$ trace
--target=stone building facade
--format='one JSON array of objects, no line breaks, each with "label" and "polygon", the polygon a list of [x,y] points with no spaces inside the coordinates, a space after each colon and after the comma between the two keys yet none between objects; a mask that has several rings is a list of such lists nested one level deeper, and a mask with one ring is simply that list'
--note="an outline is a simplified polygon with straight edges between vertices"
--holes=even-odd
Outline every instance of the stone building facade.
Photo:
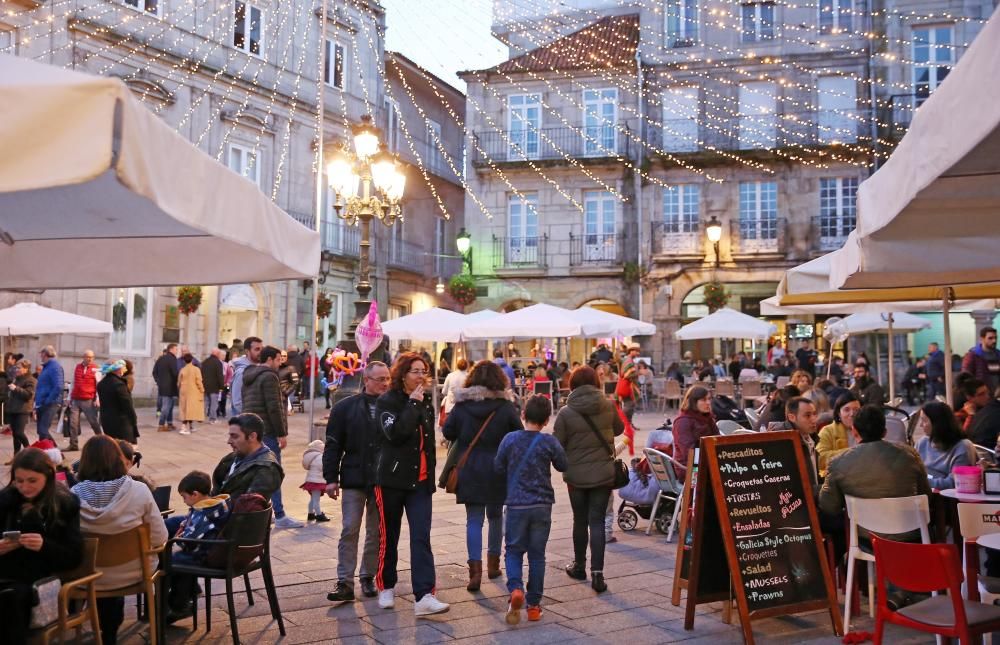
[{"label": "stone building facade", "polygon": [[[213,0],[196,3],[184,0],[80,0],[53,4],[32,0],[16,0],[0,17],[0,51],[86,72],[120,77],[146,105],[200,149],[251,180],[291,217],[315,228],[317,125],[318,102],[322,86],[324,149],[345,140],[363,114],[371,114],[379,125],[388,122],[384,82],[386,12],[375,0],[328,1],[325,25],[320,4],[271,0]],[[319,284],[291,281],[203,287],[204,300],[196,314],[178,316],[175,288],[50,289],[40,293],[0,292],[0,306],[31,299],[53,307],[116,322],[113,337],[15,338],[15,348],[29,355],[40,344],[55,343],[67,368],[87,347],[95,350],[99,358],[126,357],[135,363],[138,399],[152,394],[151,366],[166,342],[178,341],[202,357],[217,343],[256,334],[275,345],[300,344],[311,337],[313,289],[317,287],[331,300],[331,315],[319,323],[319,345],[332,345],[342,338],[352,318],[358,251],[357,230],[340,226],[328,194],[323,197],[321,229],[325,259]],[[425,207],[427,185],[442,181],[453,194],[455,183],[432,173],[426,179],[410,168],[403,206],[408,237],[393,245],[390,231],[379,231],[374,262],[380,279],[376,291],[385,318],[397,310],[426,308],[434,291],[434,275],[424,270],[423,250],[435,229],[435,211]],[[461,136],[445,127],[449,155],[461,160]],[[461,216],[461,199],[448,194],[449,212]],[[437,98],[413,79],[419,101]],[[449,99],[462,111],[465,100],[450,89]],[[424,120],[417,119],[419,139],[426,139]],[[405,268],[406,279],[394,280],[399,267]],[[329,64],[320,68],[321,46]]]},{"label": "stone building facade", "polygon": [[[484,294],[476,306],[502,308],[543,301],[570,308],[591,303],[656,323],[660,333],[640,341],[659,367],[689,348],[706,359],[720,349],[711,342],[681,346],[672,333],[684,323],[707,313],[703,285],[721,281],[730,294],[728,306],[759,316],[759,301],[771,295],[786,269],[840,246],[855,223],[856,186],[888,157],[920,102],[940,83],[997,5],[996,0],[868,3],[851,0],[826,0],[801,6],[767,2],[728,3],[715,0],[668,0],[654,4],[577,1],[556,17],[534,14],[525,4],[495,12],[494,33],[511,48],[511,59],[493,68],[463,73],[469,100],[467,226],[475,230],[476,268]],[[780,337],[819,336],[822,327],[805,315],[796,321],[777,320]],[[718,253],[705,234],[709,221],[721,225]]]}]

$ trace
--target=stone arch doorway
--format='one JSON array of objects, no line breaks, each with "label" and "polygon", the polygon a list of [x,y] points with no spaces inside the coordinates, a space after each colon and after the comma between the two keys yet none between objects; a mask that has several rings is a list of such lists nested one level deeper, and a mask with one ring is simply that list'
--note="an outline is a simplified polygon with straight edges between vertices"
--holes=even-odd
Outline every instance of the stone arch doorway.
[{"label": "stone arch doorway", "polygon": [[242,340],[250,336],[260,336],[263,329],[261,321],[262,304],[266,304],[266,295],[255,284],[245,284],[225,285],[220,287],[219,294],[218,335],[219,341],[231,346],[234,339]]}]

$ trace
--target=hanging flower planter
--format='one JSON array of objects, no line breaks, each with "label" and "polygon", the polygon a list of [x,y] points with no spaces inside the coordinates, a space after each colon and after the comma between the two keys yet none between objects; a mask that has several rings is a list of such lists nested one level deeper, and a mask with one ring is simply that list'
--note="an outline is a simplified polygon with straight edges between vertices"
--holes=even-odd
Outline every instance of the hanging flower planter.
[{"label": "hanging flower planter", "polygon": [[709,307],[710,312],[714,312],[726,306],[728,302],[730,295],[725,289],[724,285],[718,281],[713,281],[706,284],[704,288],[704,296],[705,304]]},{"label": "hanging flower planter", "polygon": [[186,286],[179,287],[177,292],[178,306],[179,311],[185,315],[189,315],[197,311],[202,301],[203,294],[201,286]]},{"label": "hanging flower planter", "polygon": [[332,309],[332,300],[324,293],[319,293],[317,299],[317,317],[320,319],[324,319],[330,316]]},{"label": "hanging flower planter", "polygon": [[458,274],[453,276],[449,281],[448,290],[450,296],[458,303],[464,305],[472,304],[477,299],[475,279],[471,276],[463,274]]}]

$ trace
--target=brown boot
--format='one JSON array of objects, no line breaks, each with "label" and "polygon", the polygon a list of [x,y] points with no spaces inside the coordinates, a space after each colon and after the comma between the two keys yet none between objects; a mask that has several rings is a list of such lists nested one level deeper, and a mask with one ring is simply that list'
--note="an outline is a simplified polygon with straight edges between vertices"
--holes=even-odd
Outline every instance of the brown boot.
[{"label": "brown boot", "polygon": [[500,563],[500,555],[491,555],[487,554],[487,568],[488,578],[491,579],[497,578],[501,576]]},{"label": "brown boot", "polygon": [[165,425],[159,425],[157,429],[158,432],[168,432],[169,428]]},{"label": "brown boot", "polygon": [[481,585],[482,571],[482,561],[470,560],[468,561],[469,571],[469,582],[466,589],[471,592],[479,591]]}]

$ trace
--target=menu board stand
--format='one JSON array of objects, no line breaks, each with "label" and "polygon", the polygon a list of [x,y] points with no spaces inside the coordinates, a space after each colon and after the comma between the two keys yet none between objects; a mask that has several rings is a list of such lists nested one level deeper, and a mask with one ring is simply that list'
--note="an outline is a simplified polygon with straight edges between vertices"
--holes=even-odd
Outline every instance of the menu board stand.
[{"label": "menu board stand", "polygon": [[[705,437],[700,440],[699,465],[694,481],[690,466],[685,489],[693,485],[693,495],[686,496],[681,511],[686,510],[693,496],[694,511],[691,523],[692,542],[686,555],[687,526],[682,521],[674,584],[674,599],[679,601],[679,589],[686,582],[685,630],[693,629],[697,604],[729,599],[730,585],[735,595],[745,643],[754,644],[751,620],[827,608],[836,635],[843,633],[837,597],[824,552],[808,467],[796,431]],[[726,558],[718,557],[722,550]]]}]

